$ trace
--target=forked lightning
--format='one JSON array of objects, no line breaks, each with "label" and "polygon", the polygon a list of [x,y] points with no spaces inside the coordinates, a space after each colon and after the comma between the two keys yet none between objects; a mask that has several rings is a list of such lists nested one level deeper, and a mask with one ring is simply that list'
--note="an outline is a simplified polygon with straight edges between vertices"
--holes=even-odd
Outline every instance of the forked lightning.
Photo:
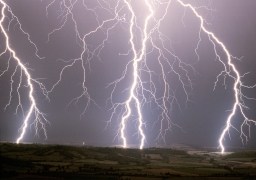
[{"label": "forked lightning", "polygon": [[[242,93],[242,88],[255,88],[256,86],[247,86],[242,83],[242,76],[233,62],[234,58],[229,51],[227,46],[211,31],[207,27],[207,22],[198,10],[203,9],[210,11],[209,7],[205,6],[195,7],[191,4],[185,3],[181,0],[142,0],[136,3],[136,0],[119,0],[113,1],[101,0],[92,2],[72,0],[68,1],[62,0],[54,0],[46,6],[46,15],[48,18],[50,9],[56,3],[60,8],[58,18],[61,18],[61,25],[49,32],[47,42],[51,41],[51,36],[64,29],[69,20],[74,26],[74,31],[76,35],[75,41],[82,48],[81,53],[72,59],[65,61],[63,60],[64,65],[60,72],[59,80],[48,89],[39,81],[31,77],[29,70],[11,47],[8,34],[4,25],[4,21],[8,19],[5,13],[8,12],[12,14],[12,18],[18,23],[21,31],[28,37],[28,41],[34,45],[36,56],[38,51],[37,47],[31,40],[29,34],[23,31],[21,24],[18,19],[4,1],[0,0],[2,7],[1,29],[6,41],[6,48],[0,55],[10,52],[12,59],[16,61],[17,66],[13,74],[17,73],[20,67],[21,75],[17,92],[19,96],[19,88],[22,82],[22,75],[25,74],[29,91],[30,107],[24,119],[24,123],[21,128],[21,134],[17,141],[18,144],[24,136],[29,120],[34,112],[35,120],[33,123],[37,131],[39,123],[43,129],[46,137],[45,122],[48,122],[43,114],[37,107],[34,95],[34,86],[38,84],[46,98],[59,85],[66,70],[79,62],[83,76],[81,84],[82,93],[69,103],[77,103],[84,98],[87,102],[81,115],[84,115],[91,102],[97,106],[97,103],[91,98],[86,85],[86,67],[87,65],[92,72],[90,65],[91,60],[95,59],[104,60],[100,53],[110,41],[117,27],[120,26],[129,34],[128,47],[127,52],[120,52],[120,57],[128,57],[130,58],[124,68],[122,75],[112,82],[108,84],[107,88],[111,88],[110,95],[106,102],[112,112],[108,121],[107,125],[113,121],[113,119],[118,119],[119,124],[116,136],[122,140],[122,144],[124,148],[128,147],[127,124],[132,121],[135,125],[140,149],[144,147],[146,140],[146,133],[145,133],[147,122],[143,117],[144,106],[156,106],[160,113],[154,124],[160,127],[156,139],[165,141],[167,132],[170,131],[172,126],[179,126],[171,120],[171,114],[175,104],[179,106],[178,100],[175,96],[175,87],[172,87],[169,80],[170,76],[178,79],[186,99],[185,107],[190,100],[190,93],[193,92],[193,83],[190,77],[190,73],[196,71],[192,64],[186,63],[175,52],[170,38],[162,32],[161,28],[164,20],[168,18],[168,13],[174,4],[178,4],[185,9],[184,15],[181,19],[182,23],[185,16],[186,11],[191,11],[199,21],[198,41],[194,52],[200,61],[200,57],[198,51],[202,33],[206,34],[215,54],[217,60],[223,65],[223,69],[216,78],[213,90],[217,85],[221,76],[233,79],[233,92],[234,102],[230,113],[227,119],[222,122],[226,122],[219,139],[219,144],[222,154],[225,150],[224,140],[229,132],[230,128],[234,128],[241,133],[240,139],[248,141],[248,135],[243,131],[244,127],[250,128],[250,124],[256,124],[256,121],[248,118],[243,110],[247,108],[244,103],[244,99],[255,99],[249,98]],[[79,21],[75,17],[75,8],[78,4],[83,6],[84,10],[90,12],[97,25],[92,27],[88,32],[83,33],[78,29],[80,28]],[[128,77],[132,77],[132,81],[124,91],[128,94],[124,101],[118,102],[114,97],[120,84],[124,82]],[[232,124],[232,119],[239,110],[244,119],[239,131]],[[98,33],[102,33],[102,40],[96,45],[91,45],[88,39]],[[159,72],[153,69],[150,64],[152,54],[158,54],[154,60]],[[221,59],[221,51],[225,53],[225,58]],[[11,101],[13,89],[11,89],[10,98],[9,105]],[[164,88],[157,88],[158,84],[162,84]],[[103,12],[108,15],[101,16],[99,12]],[[139,5],[142,12],[137,11]],[[13,75],[11,78],[11,87],[13,82]],[[23,107],[20,101],[18,107]],[[9,65],[2,75],[8,70]]]},{"label": "forked lightning", "polygon": [[[47,98],[47,92],[43,84],[41,83],[37,80],[32,78],[30,73],[29,72],[29,68],[26,67],[26,63],[22,62],[20,58],[17,55],[14,49],[11,48],[10,43],[10,38],[4,26],[4,21],[16,21],[17,22],[19,26],[21,31],[26,35],[27,35],[29,42],[33,44],[36,50],[35,54],[39,57],[37,54],[38,49],[37,48],[35,44],[30,40],[30,38],[29,34],[25,32],[22,28],[20,23],[18,19],[12,12],[10,8],[3,0],[0,0],[1,5],[2,7],[1,11],[1,15],[0,26],[3,37],[4,35],[5,41],[5,49],[0,53],[0,57],[4,55],[9,53],[10,55],[7,68],[0,74],[0,77],[4,75],[8,70],[10,65],[9,64],[11,60],[15,60],[17,65],[11,77],[11,86],[9,103],[7,104],[5,108],[10,105],[12,98],[13,86],[12,86],[14,82],[13,78],[14,74],[16,74],[19,68],[21,72],[19,82],[19,84],[17,88],[17,91],[19,103],[16,109],[16,115],[17,113],[19,106],[23,112],[23,108],[20,96],[19,89],[21,86],[23,76],[23,72],[25,74],[27,83],[25,84],[28,88],[29,93],[28,97],[30,102],[30,106],[28,111],[25,116],[23,123],[20,129],[18,130],[21,132],[19,137],[17,138],[16,142],[19,143],[23,138],[27,129],[29,120],[34,116],[35,119],[31,125],[34,125],[36,131],[36,135],[38,135],[39,127],[40,124],[44,132],[45,138],[47,138],[46,128],[45,127],[45,123],[48,123],[47,119],[46,119],[44,114],[38,109],[34,95],[35,92],[33,83],[38,84],[41,89],[44,93],[44,94]],[[12,19],[10,20],[8,16],[6,16],[6,12],[7,10],[10,14],[11,12]]]}]

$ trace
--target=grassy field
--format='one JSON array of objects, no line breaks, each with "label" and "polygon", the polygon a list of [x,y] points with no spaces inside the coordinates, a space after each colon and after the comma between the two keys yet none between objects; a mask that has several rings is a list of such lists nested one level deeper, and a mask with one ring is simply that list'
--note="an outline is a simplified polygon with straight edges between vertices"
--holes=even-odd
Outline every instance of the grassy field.
[{"label": "grassy field", "polygon": [[150,148],[141,150],[137,149],[130,149],[103,147],[69,146],[57,145],[22,144],[0,143],[1,161],[1,179],[92,179],[135,179],[150,179],[154,180],[161,179],[214,179],[218,176],[218,179],[256,179],[256,151],[245,151],[223,155],[216,153],[204,151],[198,151],[188,152],[174,149]]}]

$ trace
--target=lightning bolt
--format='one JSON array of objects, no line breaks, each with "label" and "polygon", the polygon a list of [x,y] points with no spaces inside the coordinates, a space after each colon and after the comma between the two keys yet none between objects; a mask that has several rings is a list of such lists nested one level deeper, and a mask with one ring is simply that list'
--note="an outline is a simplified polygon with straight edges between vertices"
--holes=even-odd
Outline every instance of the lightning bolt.
[{"label": "lightning bolt", "polygon": [[124,134],[125,126],[125,122],[127,118],[131,115],[131,109],[130,104],[133,99],[136,103],[136,109],[139,117],[138,118],[139,123],[138,127],[141,138],[140,149],[142,149],[144,145],[145,135],[142,128],[143,124],[141,108],[141,104],[137,96],[136,95],[136,88],[138,83],[143,83],[141,82],[137,82],[141,80],[140,79],[138,69],[138,64],[142,59],[145,54],[146,45],[146,41],[148,38],[148,34],[147,30],[148,26],[148,21],[150,20],[154,13],[150,4],[148,1],[144,1],[150,10],[150,14],[146,17],[143,29],[142,49],[140,50],[141,52],[139,58],[138,56],[139,52],[136,50],[134,42],[133,43],[134,38],[133,31],[135,16],[135,14],[129,2],[125,0],[125,2],[127,5],[132,15],[130,22],[130,33],[131,39],[130,37],[130,42],[132,46],[132,51],[134,55],[133,62],[133,82],[132,86],[130,90],[130,95],[128,99],[125,104],[126,109],[121,121],[122,126],[121,131],[121,136],[123,140],[123,147],[126,147],[126,138]]},{"label": "lightning bolt", "polygon": [[18,19],[12,12],[8,5],[2,0],[0,0],[1,6],[2,4],[1,12],[2,18],[1,16],[0,25],[1,31],[5,39],[5,47],[4,51],[0,53],[0,57],[1,57],[5,54],[10,53],[10,56],[7,63],[8,64],[6,69],[0,74],[0,77],[4,75],[9,69],[10,65],[10,61],[13,59],[16,63],[17,64],[15,69],[12,75],[11,76],[11,85],[10,96],[9,101],[5,108],[6,109],[10,104],[12,100],[13,84],[14,82],[13,77],[17,72],[19,68],[20,70],[20,77],[18,85],[17,90],[18,99],[19,103],[16,109],[16,113],[17,115],[18,111],[19,106],[24,114],[20,95],[19,90],[21,86],[23,77],[23,72],[26,77],[27,85],[27,86],[29,90],[28,97],[30,102],[30,106],[26,115],[24,118],[23,123],[20,129],[18,130],[21,132],[19,137],[17,138],[16,142],[19,143],[23,138],[26,132],[27,126],[28,128],[28,123],[34,113],[35,119],[31,125],[34,125],[35,129],[35,134],[38,135],[39,127],[39,123],[44,132],[45,138],[47,138],[47,132],[45,127],[45,123],[48,123],[47,119],[45,118],[45,114],[41,112],[38,108],[36,104],[36,101],[34,96],[35,92],[33,82],[39,85],[44,94],[47,98],[47,92],[43,84],[42,84],[37,80],[32,78],[30,73],[29,72],[29,68],[24,64],[10,45],[10,38],[4,26],[4,21],[8,18],[5,13],[6,10],[10,13],[12,17],[9,23],[10,26],[11,22],[16,20],[19,26],[21,31],[27,36],[30,43],[33,44],[36,49],[36,53],[37,57],[39,57],[37,54],[38,50],[36,46],[30,39],[30,38],[29,34],[25,32],[22,28],[20,23]]},{"label": "lightning bolt", "polygon": [[[137,123],[138,134],[140,138],[140,148],[141,150],[144,146],[146,138],[143,128],[146,124],[142,116],[142,107],[147,103],[156,104],[157,106],[162,112],[155,123],[160,122],[160,128],[157,139],[161,139],[165,141],[165,137],[168,130],[170,130],[172,125],[179,126],[171,121],[170,115],[173,104],[175,102],[179,105],[174,93],[171,89],[167,79],[167,74],[164,67],[166,65],[170,67],[172,72],[178,77],[185,93],[188,102],[189,100],[189,95],[188,90],[192,88],[192,83],[188,75],[188,69],[190,68],[194,70],[192,66],[182,62],[172,49],[166,47],[164,42],[167,38],[160,30],[161,21],[166,17],[171,1],[161,2],[157,1],[153,5],[151,1],[145,0],[144,3],[144,8],[149,10],[149,12],[144,19],[142,27],[137,23],[137,17],[132,5],[133,1],[124,1],[128,8],[131,15],[129,28],[131,49],[134,57],[128,64],[133,64],[133,79],[131,87],[129,90],[129,95],[126,102],[120,103],[112,103],[112,99],[113,93],[117,85],[127,74],[127,66],[125,70],[122,77],[109,85],[114,85],[110,100],[113,105],[112,109],[114,109],[111,118],[112,119],[118,108],[122,106],[124,110],[119,116],[121,116],[120,132],[123,143],[123,147],[127,147],[127,138],[125,135],[125,131],[128,118],[132,116],[132,102],[135,102],[136,113],[138,114]],[[156,74],[152,69],[151,71],[147,61],[147,56],[155,50],[159,53],[157,58],[161,73],[164,89],[161,96],[157,96],[158,92],[155,84],[152,79]],[[154,15],[159,5],[165,5],[165,10],[160,18],[156,18]],[[135,29],[139,31],[141,35],[140,48],[136,44],[135,36],[136,38]],[[143,80],[141,76],[145,74],[147,74],[149,81]],[[175,60],[171,62],[168,57],[170,54]],[[182,73],[178,72],[175,68],[178,64],[178,68]],[[146,48],[149,47],[146,43],[150,43],[150,48]],[[160,45],[158,45],[157,41],[160,41]],[[158,35],[158,38],[154,37]],[[124,55],[130,54],[128,53]]]},{"label": "lightning bolt", "polygon": [[[112,105],[113,112],[110,119],[117,113],[117,109],[121,106],[121,114],[119,114],[121,121],[119,130],[123,141],[123,147],[127,147],[127,138],[125,135],[126,126],[128,118],[132,116],[132,103],[135,102],[135,108],[138,115],[137,124],[138,133],[140,136],[140,149],[144,148],[145,134],[142,127],[145,123],[142,117],[142,107],[147,101],[146,93],[150,93],[150,99],[163,111],[156,122],[160,122],[160,129],[158,137],[164,140],[168,130],[170,130],[172,125],[179,126],[171,121],[169,108],[172,109],[174,101],[179,105],[177,100],[167,80],[167,74],[165,73],[164,62],[170,67],[172,72],[178,77],[185,93],[186,97],[186,102],[190,101],[189,96],[189,91],[193,89],[193,84],[189,76],[189,68],[196,72],[192,65],[184,63],[175,53],[172,47],[165,47],[164,41],[171,40],[160,31],[160,26],[162,21],[166,16],[168,10],[172,0],[166,1],[154,1],[144,0],[144,8],[149,10],[149,12],[144,19],[142,27],[137,23],[137,17],[135,11],[133,1],[123,0],[131,15],[129,25],[130,40],[131,50],[126,55],[132,52],[133,58],[127,65],[123,73],[123,76],[112,83],[108,84],[114,86],[113,90],[109,99]],[[242,94],[241,87],[252,88],[256,86],[246,86],[242,84],[241,79],[242,77],[238,71],[232,60],[233,57],[223,42],[217,38],[215,34],[207,29],[205,25],[207,23],[201,15],[197,11],[197,9],[204,8],[208,10],[210,9],[206,6],[198,7],[194,7],[190,4],[187,4],[180,0],[176,1],[186,9],[189,8],[200,21],[199,40],[195,52],[199,61],[199,56],[197,52],[201,39],[201,33],[204,32],[208,37],[213,46],[216,57],[221,63],[223,65],[224,69],[217,77],[214,88],[214,90],[220,76],[228,76],[234,80],[234,84],[233,88],[235,100],[231,113],[226,121],[226,125],[219,140],[220,148],[223,153],[225,149],[223,143],[224,137],[231,127],[236,128],[230,123],[238,107],[245,120],[241,127],[241,138],[249,139],[243,131],[243,126],[245,125],[249,126],[249,123],[255,123],[255,121],[248,118],[245,114],[243,109],[247,108],[244,104],[243,98],[249,98]],[[133,70],[133,79],[131,87],[129,89],[129,95],[126,101],[122,103],[113,103],[113,94],[118,84],[124,79],[127,74],[128,66],[132,64]],[[157,97],[157,93],[155,83],[151,80],[154,73],[148,66],[147,59],[147,55],[155,50],[158,52],[158,56],[157,60],[161,70],[162,80],[164,84],[164,89],[162,97]],[[158,10],[159,6],[165,6],[165,10],[162,16],[158,18],[154,16],[156,10]],[[221,59],[216,47],[219,46],[226,54],[227,61],[225,62]],[[148,82],[142,80],[143,71],[149,74],[149,88],[145,88]],[[140,48],[136,43],[135,37],[138,38],[135,33],[135,29],[140,32]],[[147,51],[148,43],[151,45],[151,50]],[[118,13],[115,9],[115,17],[119,17]],[[171,61],[168,56],[174,57],[174,61]],[[120,2],[118,0],[118,5],[114,8],[117,8]],[[176,68],[176,63],[178,66],[178,71]]]},{"label": "lightning bolt", "polygon": [[[245,113],[244,109],[248,108],[244,103],[244,98],[248,99],[252,99],[256,100],[254,98],[250,98],[242,94],[242,87],[247,88],[252,88],[256,87],[256,85],[251,86],[247,86],[242,83],[241,78],[244,76],[241,76],[238,70],[232,60],[233,57],[223,42],[219,39],[218,39],[214,33],[208,30],[205,26],[205,22],[202,16],[200,16],[195,7],[194,7],[190,4],[186,4],[181,1],[182,0],[177,0],[182,6],[187,7],[192,10],[193,13],[199,18],[200,22],[200,30],[207,34],[210,41],[213,44],[214,48],[215,54],[219,61],[223,64],[224,68],[224,72],[223,70],[217,77],[217,82],[216,80],[215,85],[217,84],[218,80],[221,75],[227,76],[233,79],[234,81],[233,89],[234,93],[234,99],[235,99],[231,112],[228,117],[226,121],[226,124],[220,136],[219,141],[219,145],[221,149],[221,152],[224,153],[225,149],[224,143],[223,142],[226,134],[230,134],[229,133],[230,128],[234,128],[238,131],[232,124],[232,119],[236,113],[237,109],[239,109],[239,110],[242,115],[244,119],[243,123],[241,124],[240,131],[240,138],[241,138],[243,142],[244,137],[247,143],[248,139],[248,136],[243,132],[243,128],[244,126],[248,126],[250,130],[250,123],[254,123],[256,126],[256,121],[248,118]],[[219,54],[216,49],[216,46],[220,46],[223,51],[224,51],[226,56],[227,62],[222,61]]]},{"label": "lightning bolt", "polygon": [[[48,33],[47,43],[50,43],[52,35],[63,30],[71,22],[74,27],[74,32],[76,36],[76,42],[82,51],[75,57],[68,60],[61,60],[64,64],[59,74],[59,78],[51,87],[47,88],[39,81],[32,78],[28,68],[17,56],[15,52],[10,46],[9,37],[3,25],[6,16],[4,12],[8,9],[12,16],[12,21],[16,20],[19,25],[22,32],[27,36],[30,43],[34,45],[36,57],[41,58],[38,54],[38,50],[35,44],[31,40],[29,35],[21,28],[21,24],[18,19],[3,0],[0,0],[2,7],[1,29],[6,40],[6,48],[0,55],[10,52],[11,56],[8,60],[8,65],[6,70],[2,71],[1,76],[8,71],[10,62],[12,58],[16,61],[17,65],[11,77],[11,85],[10,98],[6,108],[10,105],[12,98],[14,78],[19,69],[21,70],[20,79],[16,92],[19,98],[19,103],[16,109],[16,114],[19,108],[23,109],[20,97],[19,90],[21,86],[23,77],[25,75],[29,92],[30,107],[24,119],[24,123],[21,128],[22,133],[17,141],[17,143],[22,139],[26,130],[28,122],[34,112],[36,118],[33,123],[37,132],[38,123],[42,125],[46,138],[45,122],[48,122],[45,118],[44,114],[37,108],[34,96],[35,93],[33,83],[38,84],[47,99],[48,97],[62,81],[63,75],[67,69],[79,63],[83,75],[81,85],[81,94],[72,99],[68,105],[73,103],[77,105],[79,101],[86,100],[86,104],[80,118],[85,115],[86,111],[91,103],[101,108],[90,95],[86,82],[87,74],[92,71],[90,63],[94,59],[104,62],[101,52],[107,45],[111,43],[111,37],[115,32],[116,28],[120,27],[129,34],[128,43],[129,47],[127,51],[123,53],[119,53],[119,57],[124,57],[128,59],[121,76],[115,80],[108,84],[106,88],[110,88],[110,95],[106,102],[106,107],[110,105],[111,114],[106,127],[116,118],[118,122],[118,129],[115,138],[120,138],[124,148],[128,147],[127,125],[129,121],[135,122],[136,134],[140,142],[139,148],[142,149],[145,145],[146,139],[146,135],[145,131],[147,122],[143,117],[143,112],[146,106],[152,107],[157,106],[156,110],[161,112],[154,122],[154,126],[158,126],[159,130],[156,140],[161,140],[165,142],[167,132],[171,130],[172,126],[176,126],[182,130],[182,128],[171,119],[173,109],[176,104],[181,110],[181,105],[175,95],[176,91],[176,87],[170,83],[170,78],[177,78],[181,88],[185,97],[185,107],[191,102],[190,95],[192,94],[194,85],[191,78],[191,73],[198,74],[192,63],[186,63],[175,51],[172,40],[162,30],[163,22],[167,18],[173,2],[178,4],[184,8],[184,13],[181,20],[185,27],[184,19],[187,11],[191,11],[199,21],[198,40],[194,52],[199,62],[200,57],[198,52],[202,34],[206,34],[215,54],[216,58],[223,66],[223,70],[217,75],[213,90],[215,90],[220,78],[224,76],[224,84],[227,77],[234,81],[233,88],[233,92],[234,102],[231,110],[221,134],[218,142],[222,153],[225,151],[224,140],[231,128],[239,131],[242,142],[249,140],[250,134],[250,124],[256,124],[256,121],[248,118],[244,110],[248,108],[244,103],[244,99],[256,100],[246,96],[242,92],[242,88],[247,88],[251,89],[256,87],[256,85],[250,86],[243,84],[242,79],[245,75],[241,75],[233,62],[236,57],[232,56],[226,45],[211,31],[207,27],[208,23],[200,13],[200,9],[204,9],[208,11],[212,11],[211,6],[205,6],[195,7],[189,3],[185,3],[181,0],[143,0],[139,1],[127,0],[105,1],[107,0],[96,0],[92,2],[72,0],[68,1],[62,0],[58,1],[54,0],[49,3],[46,7],[46,16],[49,17],[49,12],[54,4],[59,4],[59,9],[57,17],[61,23],[59,26]],[[75,12],[75,7],[81,5],[90,16],[95,18],[95,24],[90,27],[88,31],[81,30],[83,26],[76,17]],[[119,91],[120,86],[128,79],[132,82],[124,90],[125,95],[123,101],[116,101],[115,96]],[[243,115],[244,120],[239,129],[232,125],[232,121],[238,110]],[[249,136],[243,131],[244,127],[249,127]],[[91,41],[94,36],[101,36],[100,40]],[[225,59],[220,55],[223,51],[225,54]],[[138,12],[137,7],[141,8],[143,12]],[[104,16],[99,15],[104,11]],[[163,88],[158,88],[160,83]]]},{"label": "lightning bolt", "polygon": [[[95,8],[89,7],[83,0],[83,5],[86,10],[94,14],[96,18],[97,26],[87,33],[81,34],[78,29],[78,23],[74,17],[73,9],[78,1],[60,1],[59,5],[61,8],[58,18],[61,18],[63,23],[57,28],[53,30],[49,33],[47,43],[50,39],[50,36],[57,32],[62,30],[66,25],[69,18],[74,25],[75,32],[77,39],[77,44],[82,47],[81,55],[77,58],[62,62],[69,63],[61,70],[59,80],[55,83],[49,91],[49,93],[53,91],[56,86],[61,82],[64,71],[68,68],[79,62],[81,63],[82,69],[84,75],[82,84],[83,92],[81,95],[71,101],[70,105],[73,101],[75,104],[84,96],[89,100],[81,116],[85,113],[90,101],[96,102],[92,100],[86,87],[86,72],[84,64],[88,65],[91,72],[90,61],[95,57],[101,60],[100,54],[102,50],[109,41],[109,35],[119,24],[124,30],[128,30],[130,36],[129,43],[131,47],[129,51],[125,54],[119,54],[124,57],[132,54],[133,58],[128,62],[121,78],[109,83],[107,87],[113,86],[110,96],[106,103],[110,103],[112,112],[110,119],[107,123],[108,125],[116,115],[120,122],[116,138],[119,134],[123,142],[123,147],[127,147],[127,138],[125,134],[127,123],[131,117],[133,112],[137,114],[136,125],[137,129],[137,133],[140,139],[140,149],[143,148],[146,138],[143,128],[145,128],[145,121],[143,120],[142,109],[145,104],[153,102],[161,109],[162,113],[158,118],[157,123],[159,120],[161,125],[158,137],[164,140],[166,133],[171,127],[171,125],[179,126],[173,123],[169,117],[170,112],[169,108],[172,108],[172,104],[177,101],[167,81],[167,75],[164,67],[166,63],[178,77],[181,82],[184,91],[188,102],[189,100],[188,86],[192,90],[192,83],[188,75],[188,68],[193,68],[192,66],[184,63],[177,57],[173,51],[165,47],[164,43],[166,36],[160,32],[159,28],[162,20],[164,19],[171,1],[164,2],[156,1],[155,6],[151,1],[143,0],[144,9],[150,11],[143,20],[142,26],[137,23],[137,16],[134,7],[133,1],[124,0],[126,1],[117,1],[116,5],[112,7],[107,1],[97,1]],[[151,70],[147,62],[147,57],[152,49],[157,49],[159,54],[158,61],[161,71],[164,84],[164,91],[162,96],[157,97],[158,92],[155,84],[152,80],[157,73]],[[130,75],[132,74],[132,85],[125,90],[129,91],[127,99],[123,102],[114,102],[113,97],[118,85]],[[97,46],[88,44],[89,37],[102,31],[105,37]],[[164,13],[160,19],[153,16],[159,5],[168,5]],[[110,18],[100,18],[96,10],[108,11]],[[156,39],[151,36],[157,32],[162,47],[160,47],[153,41]],[[149,82],[144,81],[140,76],[145,73],[148,73]],[[177,60],[170,62],[164,53],[170,54]],[[47,16],[49,8],[57,1],[52,1],[46,8]],[[151,50],[147,51],[147,43],[151,42]],[[180,73],[172,66],[177,66],[184,74]],[[140,35],[135,34],[135,31],[139,31]],[[131,20],[127,20],[127,13]],[[127,72],[132,68],[132,73]],[[140,43],[136,43],[139,38]],[[154,25],[150,25],[153,21]],[[135,111],[132,110],[135,106]],[[128,28],[126,29],[127,24]]]}]

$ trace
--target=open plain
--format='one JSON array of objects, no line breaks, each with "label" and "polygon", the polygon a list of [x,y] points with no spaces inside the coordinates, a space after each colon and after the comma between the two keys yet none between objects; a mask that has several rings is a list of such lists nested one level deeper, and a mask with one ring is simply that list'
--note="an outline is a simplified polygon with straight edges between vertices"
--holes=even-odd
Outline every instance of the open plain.
[{"label": "open plain", "polygon": [[170,179],[190,179],[194,180],[201,179],[249,179],[256,179],[256,151],[241,151],[233,153],[227,153],[223,155],[219,153],[202,150],[187,151],[168,148],[149,148],[141,150],[137,149],[126,149],[114,147],[100,147],[78,146],[54,145],[28,144],[24,144],[0,143],[1,157],[1,179],[109,179],[132,180],[140,180],[147,179],[151,180]]}]

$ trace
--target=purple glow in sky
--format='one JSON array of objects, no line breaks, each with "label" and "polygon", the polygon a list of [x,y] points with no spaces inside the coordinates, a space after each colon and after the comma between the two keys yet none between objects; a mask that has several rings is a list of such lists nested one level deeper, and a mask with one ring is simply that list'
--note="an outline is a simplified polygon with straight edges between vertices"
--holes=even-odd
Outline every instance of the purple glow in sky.
[{"label": "purple glow in sky", "polygon": [[[242,94],[237,95],[242,112],[237,109],[232,117],[232,125],[225,135],[224,146],[245,146],[248,137],[247,147],[256,146],[255,108],[256,88],[252,88],[256,82],[256,64],[254,60],[256,56],[256,33],[255,12],[256,2],[252,0],[242,2],[238,0],[217,1],[199,0],[190,1],[186,0],[138,1],[111,0],[107,1],[32,1],[23,0],[17,1],[3,1],[8,5],[1,15],[2,26],[9,38],[9,48],[15,51],[24,68],[19,65],[10,50],[5,52],[6,38],[3,29],[1,34],[0,59],[0,108],[0,141],[16,141],[22,132],[18,132],[33,104],[34,112],[29,119],[23,141],[44,142],[72,142],[101,145],[124,144],[124,134],[127,144],[135,144],[138,148],[143,141],[146,147],[158,144],[185,143],[216,147],[220,146],[218,141],[236,100],[233,88],[237,78],[236,71],[229,65],[226,52],[200,25],[200,20],[190,7],[185,8],[183,4],[190,3],[199,15],[203,17],[204,27],[221,41],[227,49],[233,64],[239,73],[241,85],[237,90]],[[32,94],[27,79],[26,68],[31,77],[31,82],[34,88]],[[243,124],[245,115],[248,119],[247,124]],[[35,100],[35,104],[31,103],[31,95]],[[47,130],[47,140],[44,139]]]}]

